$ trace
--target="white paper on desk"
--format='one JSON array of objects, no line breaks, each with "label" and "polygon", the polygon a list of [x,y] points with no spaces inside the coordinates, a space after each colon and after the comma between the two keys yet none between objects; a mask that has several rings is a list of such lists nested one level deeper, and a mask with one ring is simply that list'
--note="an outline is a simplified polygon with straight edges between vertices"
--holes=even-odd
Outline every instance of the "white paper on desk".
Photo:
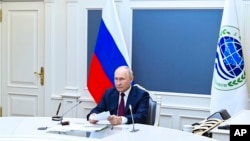
[{"label": "white paper on desk", "polygon": [[100,124],[86,124],[84,125],[83,126],[83,130],[86,131],[99,131],[104,129],[108,127],[108,125],[106,124],[98,125]]},{"label": "white paper on desk", "polygon": [[50,132],[48,131],[61,132],[77,131],[98,131],[104,129],[108,127],[107,125],[103,125],[89,124],[69,124],[71,125],[66,125],[64,126],[60,125],[48,128],[47,131]]},{"label": "white paper on desk", "polygon": [[104,112],[97,114],[92,117],[93,120],[108,120],[106,119],[110,116],[110,112],[109,111],[105,111],[107,112]]},{"label": "white paper on desk", "polygon": [[63,126],[59,125],[57,126],[51,127],[47,129],[47,132],[53,131],[58,132],[66,132],[70,131],[70,130],[69,126]]}]

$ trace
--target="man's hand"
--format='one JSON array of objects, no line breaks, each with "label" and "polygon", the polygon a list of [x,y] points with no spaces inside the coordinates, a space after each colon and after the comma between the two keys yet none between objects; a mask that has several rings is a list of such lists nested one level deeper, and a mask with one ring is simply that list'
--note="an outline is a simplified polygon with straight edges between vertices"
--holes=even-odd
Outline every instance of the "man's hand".
[{"label": "man's hand", "polygon": [[122,124],[122,118],[120,116],[112,115],[108,117],[108,121],[112,124],[110,125],[117,125]]},{"label": "man's hand", "polygon": [[90,123],[95,124],[99,121],[98,120],[94,120],[93,117],[97,114],[94,113],[90,115],[89,120]]}]

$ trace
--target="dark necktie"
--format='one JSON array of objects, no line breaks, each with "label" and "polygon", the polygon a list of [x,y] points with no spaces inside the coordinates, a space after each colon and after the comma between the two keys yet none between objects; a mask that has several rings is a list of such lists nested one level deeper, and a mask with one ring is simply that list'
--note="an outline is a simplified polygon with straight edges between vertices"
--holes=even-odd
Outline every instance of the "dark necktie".
[{"label": "dark necktie", "polygon": [[125,111],[125,107],[124,98],[125,94],[123,93],[121,93],[121,97],[120,102],[118,109],[118,116],[124,116]]}]

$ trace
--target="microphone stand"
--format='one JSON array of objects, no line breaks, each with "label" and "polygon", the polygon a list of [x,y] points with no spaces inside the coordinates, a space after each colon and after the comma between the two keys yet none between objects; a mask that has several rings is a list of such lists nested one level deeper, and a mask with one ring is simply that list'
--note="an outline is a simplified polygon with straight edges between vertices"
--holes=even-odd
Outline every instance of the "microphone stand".
[{"label": "microphone stand", "polygon": [[61,105],[61,102],[60,102],[58,107],[57,112],[55,116],[52,116],[52,120],[55,121],[60,121],[62,117],[63,116],[58,116]]},{"label": "microphone stand", "polygon": [[[55,116],[52,116],[52,120],[57,121],[61,120],[61,116],[58,116],[61,105],[61,102],[60,102]],[[49,127],[39,127],[36,129],[41,130],[45,130]]]},{"label": "microphone stand", "polygon": [[65,115],[70,111],[76,107],[83,102],[81,101],[80,101],[77,103],[69,109],[64,113],[62,115],[60,119],[61,120],[59,120],[61,125],[69,125],[69,121],[62,122],[64,121],[62,121],[63,119],[64,114]]},{"label": "microphone stand", "polygon": [[131,115],[132,120],[133,128],[130,132],[135,132],[139,131],[139,129],[135,129],[135,125],[132,111],[132,106],[130,104],[129,107]]}]

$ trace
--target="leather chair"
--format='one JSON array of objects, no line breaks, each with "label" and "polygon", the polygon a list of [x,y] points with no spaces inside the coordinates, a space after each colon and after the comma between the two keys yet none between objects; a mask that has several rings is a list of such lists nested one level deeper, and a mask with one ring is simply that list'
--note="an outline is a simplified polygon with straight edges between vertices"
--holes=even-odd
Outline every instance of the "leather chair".
[{"label": "leather chair", "polygon": [[150,96],[149,101],[149,106],[148,115],[146,120],[148,125],[159,126],[160,113],[161,103],[161,96],[153,94],[153,93],[143,87],[138,84],[134,84],[134,86],[138,86],[137,87],[148,92]]},{"label": "leather chair", "polygon": [[157,104],[156,101],[154,101],[150,96],[149,101],[149,107],[147,119],[147,124],[152,125],[154,125],[156,113],[156,108]]}]

